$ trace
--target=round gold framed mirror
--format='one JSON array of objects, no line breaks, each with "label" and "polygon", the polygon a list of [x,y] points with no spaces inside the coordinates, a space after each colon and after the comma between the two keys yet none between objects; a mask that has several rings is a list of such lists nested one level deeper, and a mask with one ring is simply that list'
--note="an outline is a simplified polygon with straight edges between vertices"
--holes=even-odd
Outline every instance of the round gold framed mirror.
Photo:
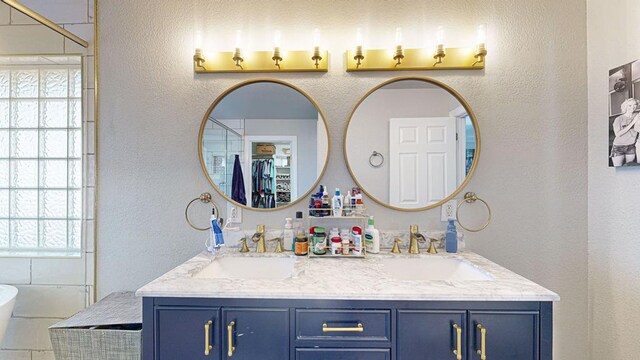
[{"label": "round gold framed mirror", "polygon": [[370,90],[354,107],[347,123],[344,135],[344,156],[351,176],[364,193],[379,204],[392,209],[404,211],[421,211],[438,207],[456,196],[471,179],[479,162],[481,139],[477,118],[468,103],[457,91],[440,81],[423,77],[398,77],[385,82]]},{"label": "round gold framed mirror", "polygon": [[326,169],[329,157],[330,142],[328,128],[324,115],[315,101],[306,93],[294,85],[276,79],[256,79],[240,83],[223,92],[210,106],[201,123],[198,140],[199,159],[206,177],[216,191],[228,201],[249,210],[264,211],[273,211],[286,208],[306,198],[318,184]]}]

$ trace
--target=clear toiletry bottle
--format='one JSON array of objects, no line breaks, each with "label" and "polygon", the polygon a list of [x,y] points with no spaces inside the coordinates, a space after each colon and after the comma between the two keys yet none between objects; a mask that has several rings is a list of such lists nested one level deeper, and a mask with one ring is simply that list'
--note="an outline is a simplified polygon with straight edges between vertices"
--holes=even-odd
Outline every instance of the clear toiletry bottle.
[{"label": "clear toiletry bottle", "polygon": [[291,218],[286,218],[285,220],[285,224],[283,234],[283,243],[284,249],[292,249],[294,246],[294,241],[295,237],[292,220]]},{"label": "clear toiletry bottle", "polygon": [[340,189],[336,187],[334,195],[332,199],[332,207],[333,213],[331,214],[335,217],[340,217],[342,216],[343,204],[343,199],[340,193]]},{"label": "clear toiletry bottle", "polygon": [[296,213],[296,217],[293,222],[293,226],[294,232],[296,236],[301,235],[305,235],[304,221],[303,216],[303,212],[301,211],[297,211]]}]

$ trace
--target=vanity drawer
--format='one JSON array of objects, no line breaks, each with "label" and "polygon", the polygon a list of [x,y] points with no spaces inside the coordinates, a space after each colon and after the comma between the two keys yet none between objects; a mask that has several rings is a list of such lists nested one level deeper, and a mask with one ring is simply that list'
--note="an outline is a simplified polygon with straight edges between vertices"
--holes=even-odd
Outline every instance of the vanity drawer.
[{"label": "vanity drawer", "polygon": [[386,342],[391,341],[391,310],[343,310],[321,309],[296,309],[295,321],[296,323],[296,340],[329,341],[357,341]]},{"label": "vanity drawer", "polygon": [[328,359],[337,360],[390,360],[390,349],[297,349],[296,351],[296,360],[324,360]]}]

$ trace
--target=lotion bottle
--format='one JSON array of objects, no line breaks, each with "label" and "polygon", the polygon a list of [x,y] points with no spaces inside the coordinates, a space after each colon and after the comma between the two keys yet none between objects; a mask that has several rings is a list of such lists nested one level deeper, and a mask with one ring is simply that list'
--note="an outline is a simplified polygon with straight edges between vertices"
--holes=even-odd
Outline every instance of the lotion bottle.
[{"label": "lotion bottle", "polygon": [[333,216],[336,217],[340,217],[342,216],[343,204],[343,199],[340,193],[340,192],[339,188],[336,188],[335,191],[332,201]]},{"label": "lotion bottle", "polygon": [[285,224],[283,234],[283,243],[284,249],[292,249],[294,245],[294,231],[293,227],[292,220],[291,218],[286,218],[285,220]]},{"label": "lotion bottle", "polygon": [[370,216],[368,220],[368,225],[365,231],[365,243],[367,252],[371,253],[376,254],[380,252],[380,235],[379,230],[374,228],[374,217]]}]

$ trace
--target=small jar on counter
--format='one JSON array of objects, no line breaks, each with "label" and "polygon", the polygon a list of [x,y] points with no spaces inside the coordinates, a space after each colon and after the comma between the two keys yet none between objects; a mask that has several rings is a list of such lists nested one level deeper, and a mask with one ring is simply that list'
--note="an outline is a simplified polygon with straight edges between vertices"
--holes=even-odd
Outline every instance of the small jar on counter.
[{"label": "small jar on counter", "polygon": [[341,255],[343,251],[342,250],[342,239],[339,237],[333,237],[331,240],[331,254],[334,255]]},{"label": "small jar on counter", "polygon": [[308,244],[309,246],[308,239],[303,235],[298,235],[295,240],[294,245],[294,251],[295,255],[300,256],[304,256],[308,254]]},{"label": "small jar on counter", "polygon": [[341,240],[342,250],[342,255],[349,255],[350,253],[350,243],[349,239],[342,238]]},{"label": "small jar on counter", "polygon": [[342,241],[342,242],[343,255],[348,255],[350,254],[351,240],[351,231],[348,229],[340,229],[340,237]]},{"label": "small jar on counter", "polygon": [[326,238],[327,240],[325,229],[321,227],[314,227],[313,244],[313,250],[312,250],[315,255],[322,255],[326,254],[326,245],[327,247]]}]

